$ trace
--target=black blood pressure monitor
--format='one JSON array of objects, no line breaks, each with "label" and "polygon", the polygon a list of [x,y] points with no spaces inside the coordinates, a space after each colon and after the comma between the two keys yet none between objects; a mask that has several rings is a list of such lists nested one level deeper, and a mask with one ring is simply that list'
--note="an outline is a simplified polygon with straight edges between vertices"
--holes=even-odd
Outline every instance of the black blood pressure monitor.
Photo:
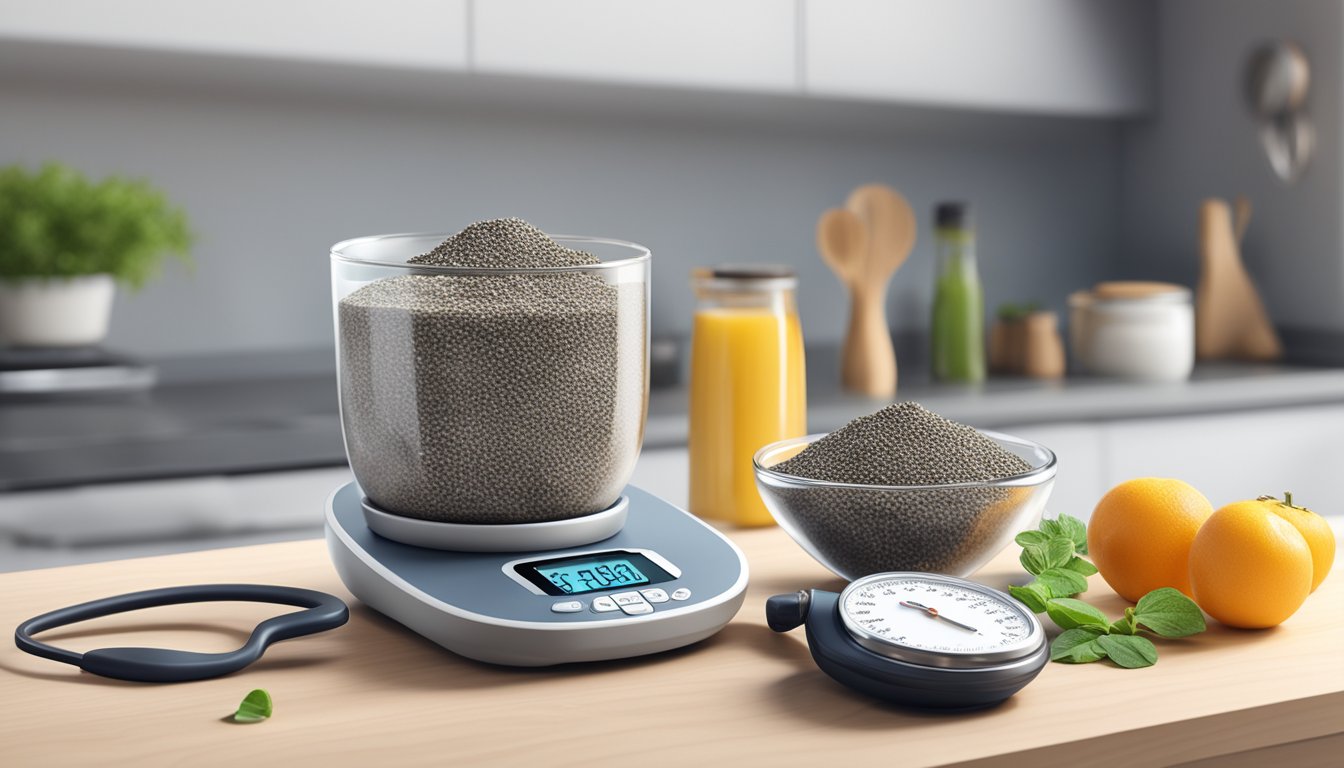
[{"label": "black blood pressure monitor", "polygon": [[1047,664],[1049,652],[1044,631],[1034,613],[1003,592],[962,578],[919,572],[890,572],[870,575],[852,582],[841,593],[813,590],[774,596],[767,601],[767,622],[772,629],[783,633],[805,624],[809,650],[820,669],[842,684],[885,701],[923,708],[959,710],[989,707],[1003,702],[1034,679]]}]

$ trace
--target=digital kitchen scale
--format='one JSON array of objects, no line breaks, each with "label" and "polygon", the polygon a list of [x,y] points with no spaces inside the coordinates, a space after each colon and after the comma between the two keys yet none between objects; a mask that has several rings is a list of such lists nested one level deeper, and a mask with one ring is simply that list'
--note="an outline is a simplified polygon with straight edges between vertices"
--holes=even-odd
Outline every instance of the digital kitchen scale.
[{"label": "digital kitchen scale", "polygon": [[678,648],[711,636],[731,620],[743,603],[749,570],[743,554],[728,538],[690,514],[634,486],[627,486],[617,504],[625,516],[624,526],[608,538],[585,545],[526,552],[453,551],[405,544],[373,533],[366,521],[372,515],[356,482],[335,490],[326,503],[326,541],[340,579],[360,601],[453,652],[483,662],[519,666],[540,666],[631,657]]}]

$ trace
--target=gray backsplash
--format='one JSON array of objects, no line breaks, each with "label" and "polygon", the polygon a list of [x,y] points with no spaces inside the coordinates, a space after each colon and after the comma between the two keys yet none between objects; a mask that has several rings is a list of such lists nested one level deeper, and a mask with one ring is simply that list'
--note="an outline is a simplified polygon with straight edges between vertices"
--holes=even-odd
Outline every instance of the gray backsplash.
[{"label": "gray backsplash", "polygon": [[[1339,364],[1344,358],[1338,335],[1344,333],[1344,230],[1339,215],[1344,198],[1344,3],[1313,0],[1181,0],[1159,4],[1159,52],[1162,72],[1155,115],[1125,126],[1122,171],[1122,252],[1117,265],[1124,276],[1171,280],[1192,285],[1197,278],[1199,259],[1199,205],[1204,198],[1246,196],[1255,208],[1242,245],[1243,259],[1277,324],[1315,331],[1334,331],[1334,356],[1296,332],[1284,335],[1290,351],[1304,345],[1303,358]],[[1299,42],[1310,59],[1312,79],[1308,108],[1316,129],[1316,151],[1311,165],[1296,183],[1288,186],[1275,177],[1259,144],[1258,129],[1247,108],[1242,83],[1247,60],[1258,45],[1281,37]]]},{"label": "gray backsplash", "polygon": [[[614,236],[646,243],[654,252],[654,333],[686,333],[693,304],[686,278],[692,265],[749,260],[786,262],[801,273],[801,313],[809,341],[833,341],[841,336],[847,313],[845,293],[815,255],[815,218],[859,183],[880,179],[908,194],[924,228],[910,261],[897,273],[889,301],[893,325],[907,331],[925,326],[932,286],[932,245],[926,226],[936,200],[969,199],[975,206],[988,305],[1034,298],[1060,308],[1067,293],[1107,275],[1119,252],[1120,126],[1112,122],[758,99],[723,96],[684,115],[676,107],[658,108],[660,96],[606,88],[608,105],[590,110],[558,107],[561,96],[533,106],[465,95],[420,105],[409,97],[378,99],[226,88],[24,81],[0,85],[0,160],[30,162],[58,158],[93,174],[121,172],[148,176],[188,208],[201,235],[193,274],[177,268],[137,295],[119,296],[110,345],[151,356],[330,346],[327,246],[345,237],[397,231],[453,230],[480,218],[518,214],[549,230]],[[627,97],[642,99],[654,108],[626,109]]]}]

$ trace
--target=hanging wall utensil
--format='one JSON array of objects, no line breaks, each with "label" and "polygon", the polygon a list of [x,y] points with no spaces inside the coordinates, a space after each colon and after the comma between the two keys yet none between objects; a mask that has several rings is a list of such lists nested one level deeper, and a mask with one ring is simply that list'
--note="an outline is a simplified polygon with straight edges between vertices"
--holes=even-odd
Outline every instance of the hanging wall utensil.
[{"label": "hanging wall utensil", "polygon": [[1302,47],[1290,41],[1280,41],[1264,45],[1252,54],[1246,73],[1246,94],[1249,108],[1259,124],[1260,142],[1274,172],[1283,181],[1291,184],[1299,178],[1308,165],[1315,148],[1315,128],[1306,108],[1310,82],[1310,64]]}]

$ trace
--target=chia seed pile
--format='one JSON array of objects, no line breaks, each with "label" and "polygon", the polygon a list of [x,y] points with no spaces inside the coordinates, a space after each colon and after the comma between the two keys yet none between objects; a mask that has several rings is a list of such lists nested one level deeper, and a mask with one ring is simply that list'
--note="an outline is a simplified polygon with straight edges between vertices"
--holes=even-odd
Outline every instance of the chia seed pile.
[{"label": "chia seed pile", "polygon": [[[363,491],[381,508],[403,516],[459,523],[524,523],[571,518],[600,511],[615,501],[637,457],[643,419],[645,290],[638,284],[609,284],[594,274],[578,272],[486,275],[409,274],[377,280],[349,294],[338,303],[342,409],[349,460]],[[598,264],[594,255],[562,247],[523,220],[514,218],[478,222],[407,264],[483,268],[535,268]]]},{"label": "chia seed pile", "polygon": [[[1016,512],[1035,490],[1029,487],[924,488],[898,491],[876,489],[775,486],[762,489],[777,497],[801,535],[815,548],[820,558],[850,580],[876,572],[910,570],[965,575],[1002,548],[1017,532]],[[856,420],[818,440],[793,457],[771,468],[778,473],[828,482],[886,486],[916,486],[993,481],[1030,471],[1030,464],[972,428],[941,417],[912,402],[902,402]]]}]

